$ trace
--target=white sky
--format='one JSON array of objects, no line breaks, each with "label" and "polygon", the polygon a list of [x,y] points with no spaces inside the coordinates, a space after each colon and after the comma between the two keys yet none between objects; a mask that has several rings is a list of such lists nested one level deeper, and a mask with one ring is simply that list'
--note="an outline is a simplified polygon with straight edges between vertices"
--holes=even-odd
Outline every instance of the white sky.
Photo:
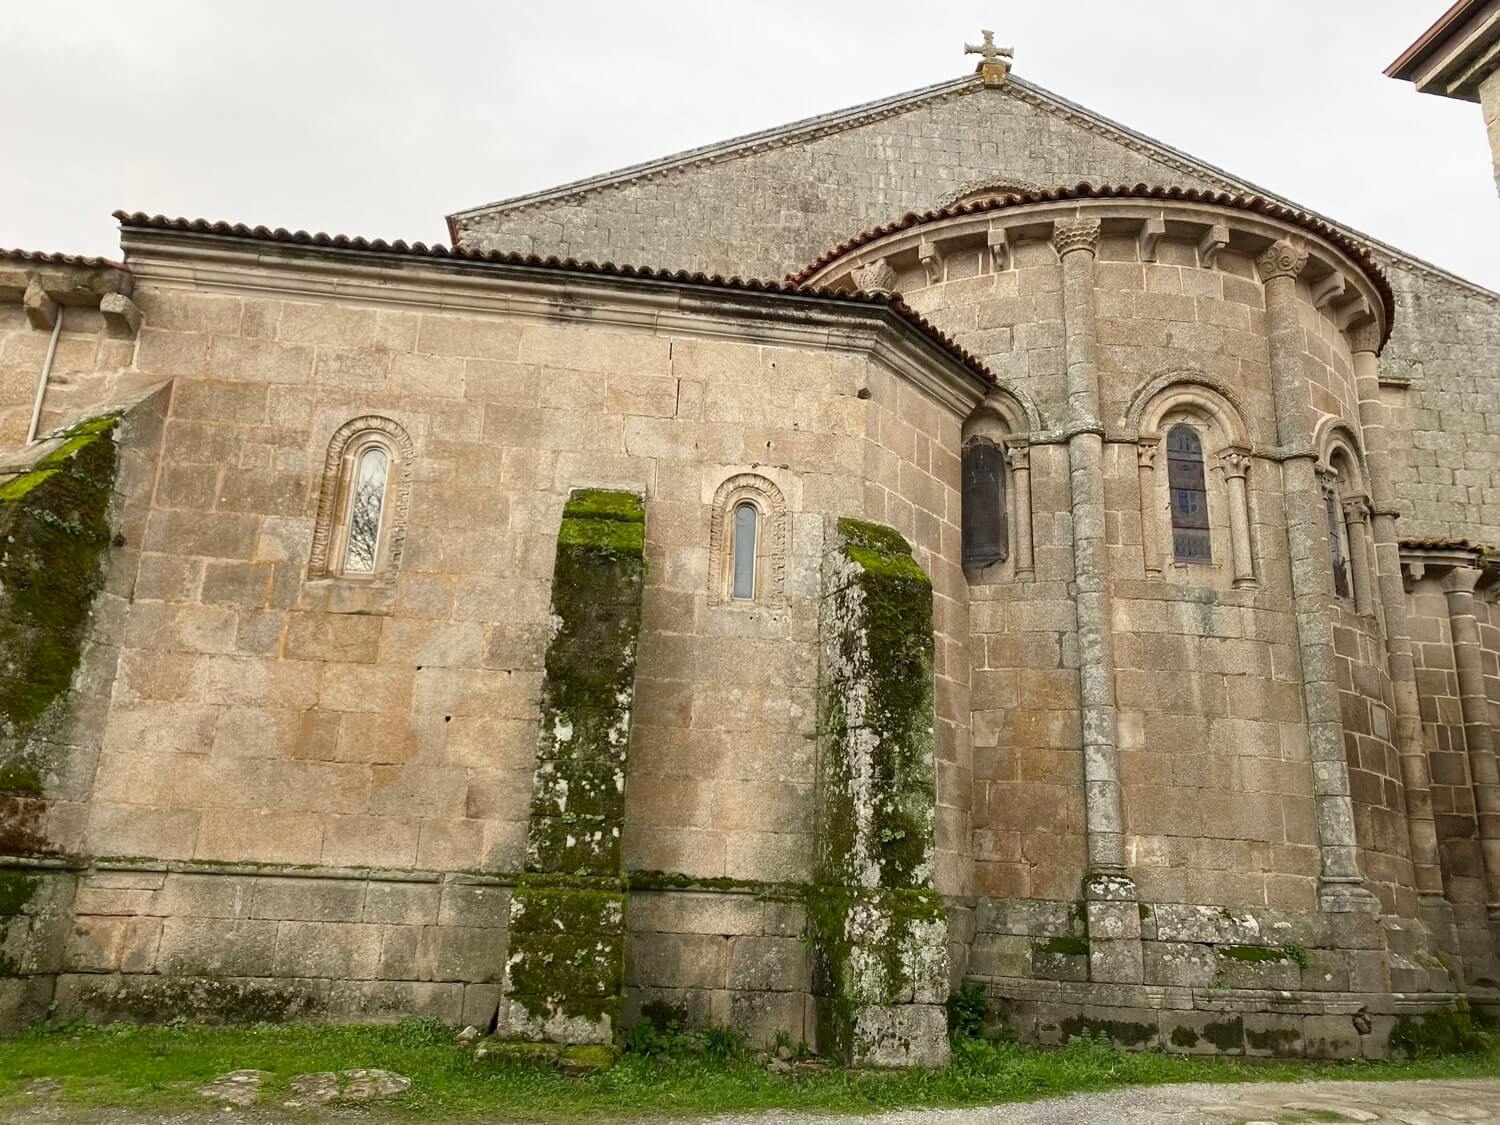
[{"label": "white sky", "polygon": [[0,129],[0,246],[115,255],[114,207],[407,240],[445,241],[445,213],[966,74],[975,62],[960,51],[985,26],[1017,51],[1017,73],[1059,94],[1467,277],[1500,290],[1500,214],[1479,107],[1416,93],[1381,70],[1444,10],[1449,0],[1074,0],[1064,3],[953,0],[931,7],[889,0],[527,0],[239,0],[72,0],[67,5],[7,3],[0,21],[0,71],[10,92]]}]

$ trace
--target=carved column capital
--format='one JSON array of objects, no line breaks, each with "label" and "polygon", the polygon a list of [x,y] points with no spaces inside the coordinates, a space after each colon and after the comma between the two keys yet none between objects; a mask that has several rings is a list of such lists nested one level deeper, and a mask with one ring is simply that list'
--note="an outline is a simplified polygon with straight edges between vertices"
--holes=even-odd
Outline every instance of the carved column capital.
[{"label": "carved column capital", "polygon": [[1229,479],[1246,477],[1252,461],[1250,454],[1245,450],[1231,447],[1218,453],[1218,459],[1223,469],[1224,476]]},{"label": "carved column capital", "polygon": [[1159,448],[1159,438],[1153,437],[1149,438],[1143,437],[1138,440],[1136,448],[1138,466],[1149,469],[1153,467]]},{"label": "carved column capital", "polygon": [[1370,508],[1368,496],[1362,493],[1348,496],[1342,499],[1342,510],[1347,521],[1361,525],[1366,521]]},{"label": "carved column capital", "polygon": [[897,278],[895,270],[883,256],[855,269],[852,274],[855,286],[861,290],[874,294],[890,294],[894,289]]},{"label": "carved column capital", "polygon": [[1461,595],[1472,594],[1484,571],[1477,567],[1462,566],[1451,569],[1442,579],[1442,587],[1445,595]]},{"label": "carved column capital", "polygon": [[1096,219],[1069,219],[1057,221],[1054,225],[1053,244],[1060,258],[1074,251],[1087,251],[1091,256],[1096,254],[1101,232],[1101,222]]},{"label": "carved column capital", "polygon": [[1005,458],[1008,466],[1014,471],[1029,471],[1029,456],[1030,452],[1029,445],[1012,444],[1005,447]]},{"label": "carved column capital", "polygon": [[1289,239],[1278,239],[1257,260],[1257,268],[1262,281],[1268,282],[1276,278],[1285,277],[1296,278],[1307,264],[1308,252],[1304,246]]},{"label": "carved column capital", "polygon": [[1348,330],[1348,339],[1351,352],[1355,354],[1364,353],[1378,353],[1381,340],[1381,335],[1378,322],[1370,320]]}]

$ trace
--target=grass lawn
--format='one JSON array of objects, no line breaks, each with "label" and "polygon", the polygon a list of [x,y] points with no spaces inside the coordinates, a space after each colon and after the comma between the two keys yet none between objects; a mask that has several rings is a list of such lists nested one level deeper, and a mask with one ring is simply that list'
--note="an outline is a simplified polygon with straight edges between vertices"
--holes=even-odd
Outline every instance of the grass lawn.
[{"label": "grass lawn", "polygon": [[492,1054],[482,1060],[453,1045],[453,1030],[435,1022],[412,1020],[398,1026],[269,1025],[237,1028],[40,1025],[0,1044],[0,1110],[35,1102],[23,1089],[36,1077],[60,1080],[56,1099],[66,1106],[139,1109],[212,1108],[195,1089],[231,1069],[268,1070],[260,1102],[276,1106],[288,1095],[288,1079],[298,1073],[369,1066],[395,1071],[414,1079],[411,1088],[392,1102],[393,1113],[415,1119],[481,1115],[553,1119],[644,1114],[711,1114],[784,1108],[855,1112],[912,1107],[976,1105],[1135,1084],[1323,1079],[1500,1078],[1500,1045],[1478,1054],[1388,1062],[1313,1063],[1172,1057],[1157,1053],[1125,1053],[1086,1038],[1054,1051],[970,1040],[957,1041],[952,1065],[943,1071],[878,1072],[834,1069],[806,1074],[772,1074],[750,1054],[732,1048],[708,1054],[702,1037],[682,1036],[645,1045],[665,1054],[625,1053],[612,1068],[576,1076],[563,1075],[549,1062]]}]

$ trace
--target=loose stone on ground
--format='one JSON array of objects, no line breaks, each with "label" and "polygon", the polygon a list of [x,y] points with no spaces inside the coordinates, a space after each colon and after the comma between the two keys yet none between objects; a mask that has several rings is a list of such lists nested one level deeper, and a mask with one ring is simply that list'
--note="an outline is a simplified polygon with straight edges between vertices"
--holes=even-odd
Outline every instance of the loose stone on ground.
[{"label": "loose stone on ground", "polygon": [[411,1078],[381,1069],[351,1069],[338,1072],[315,1072],[294,1076],[290,1081],[294,1097],[282,1103],[287,1108],[300,1108],[323,1105],[335,1101],[367,1101],[391,1097],[411,1087]]},{"label": "loose stone on ground", "polygon": [[230,1072],[220,1076],[198,1091],[205,1098],[235,1106],[250,1106],[256,1102],[266,1071],[245,1069]]}]

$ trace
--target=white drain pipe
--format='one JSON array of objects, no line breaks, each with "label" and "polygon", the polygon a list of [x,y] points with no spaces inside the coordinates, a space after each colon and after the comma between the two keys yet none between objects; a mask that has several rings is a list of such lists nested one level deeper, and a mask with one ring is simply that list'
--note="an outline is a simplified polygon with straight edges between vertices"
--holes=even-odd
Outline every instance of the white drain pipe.
[{"label": "white drain pipe", "polygon": [[49,345],[39,377],[26,443],[30,445],[35,441],[41,415],[44,397],[46,392],[63,322],[65,306],[58,303]]}]

